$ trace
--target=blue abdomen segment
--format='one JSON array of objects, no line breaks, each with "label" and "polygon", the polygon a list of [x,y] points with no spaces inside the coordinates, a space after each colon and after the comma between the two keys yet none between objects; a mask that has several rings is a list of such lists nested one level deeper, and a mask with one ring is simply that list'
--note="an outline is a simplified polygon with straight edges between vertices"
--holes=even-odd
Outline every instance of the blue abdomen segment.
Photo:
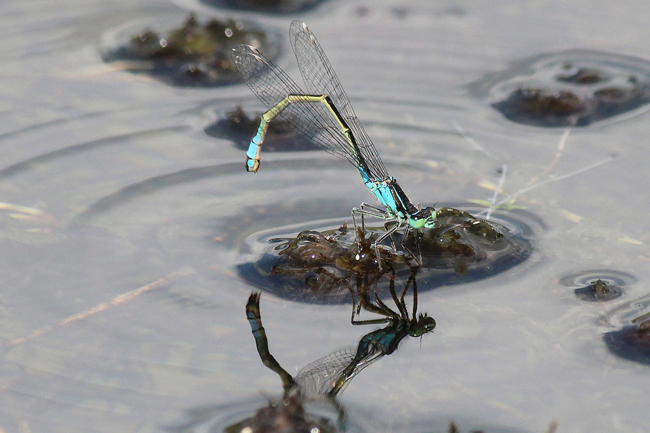
[{"label": "blue abdomen segment", "polygon": [[375,196],[382,206],[383,205],[387,210],[388,214],[400,221],[404,221],[408,219],[407,206],[401,199],[394,189],[396,182],[393,177],[389,177],[382,179],[370,180],[362,171],[362,175],[366,186]]}]

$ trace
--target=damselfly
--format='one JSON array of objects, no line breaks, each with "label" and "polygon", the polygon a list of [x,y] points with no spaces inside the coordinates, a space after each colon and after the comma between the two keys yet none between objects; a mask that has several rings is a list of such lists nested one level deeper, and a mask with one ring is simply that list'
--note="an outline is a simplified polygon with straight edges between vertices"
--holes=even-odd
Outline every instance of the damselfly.
[{"label": "damselfly", "polygon": [[312,432],[333,433],[347,431],[345,409],[333,398],[322,399],[337,413],[336,428],[320,410],[318,414],[310,412],[304,404],[316,397],[326,397],[305,394],[301,388],[287,371],[283,369],[271,354],[269,350],[266,332],[262,324],[259,306],[260,293],[253,293],[249,298],[246,308],[247,317],[254,335],[258,352],[264,364],[279,375],[283,383],[284,393],[282,399],[278,401],[269,401],[269,406],[258,410],[254,417],[225,430],[226,433],[233,432],[241,433],[246,430],[252,433]]},{"label": "damselfly", "polygon": [[[372,286],[368,286],[360,281],[357,292],[358,298],[358,304],[353,305],[351,321],[353,325],[386,323],[386,326],[363,336],[355,349],[349,348],[340,350],[313,362],[302,369],[298,374],[295,380],[305,392],[329,395],[333,398],[361,371],[384,356],[389,355],[396,351],[400,343],[406,336],[421,337],[425,334],[432,331],[436,326],[434,318],[424,314],[417,315],[417,283],[415,277],[418,270],[414,268],[399,298],[397,297],[395,289],[395,274],[393,273],[390,282],[390,291],[398,311],[389,308],[375,293],[375,303],[370,300],[370,294]],[[355,319],[361,308],[383,316],[377,319],[363,320]],[[410,286],[413,291],[413,311],[410,317],[404,298]]]},{"label": "damselfly", "polygon": [[[254,335],[258,352],[265,366],[280,375],[286,395],[300,391],[304,398],[321,396],[333,399],[359,372],[379,359],[396,351],[400,343],[406,336],[421,337],[435,328],[436,324],[435,320],[426,314],[417,315],[417,289],[414,270],[406,283],[399,299],[395,291],[395,274],[391,279],[391,294],[399,311],[395,311],[375,296],[375,304],[369,299],[370,287],[359,288],[359,305],[353,304],[352,323],[356,325],[386,323],[385,327],[374,331],[363,336],[357,346],[336,351],[305,366],[294,378],[280,365],[270,352],[266,333],[262,324],[259,306],[260,293],[251,294],[246,307],[247,317]],[[381,314],[382,318],[360,321],[354,319],[361,307],[374,313]],[[409,286],[413,288],[414,299],[412,316],[409,315],[404,298]]]},{"label": "damselfly", "polygon": [[260,165],[262,144],[270,122],[277,118],[288,122],[295,131],[310,140],[329,153],[346,159],[358,169],[365,185],[374,195],[385,209],[365,203],[352,210],[353,219],[355,213],[367,215],[397,222],[386,224],[387,232],[377,239],[377,245],[402,226],[415,230],[434,227],[437,213],[433,207],[421,208],[410,201],[395,179],[389,175],[374,145],[355,114],[349,100],[321,46],[305,24],[295,20],[290,27],[290,41],[308,92],[303,91],[285,72],[265,57],[260,51],[249,45],[239,45],[233,49],[232,58],[242,76],[253,92],[269,110],[262,115],[256,135],[252,139],[247,153],[246,170],[256,173]]}]

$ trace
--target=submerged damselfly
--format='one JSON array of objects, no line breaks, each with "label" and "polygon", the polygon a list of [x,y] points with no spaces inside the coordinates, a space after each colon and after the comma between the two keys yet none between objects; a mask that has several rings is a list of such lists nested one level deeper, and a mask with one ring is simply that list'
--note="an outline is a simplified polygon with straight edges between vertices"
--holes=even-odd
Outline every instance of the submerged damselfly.
[{"label": "submerged damselfly", "polygon": [[239,45],[233,49],[232,58],[243,78],[253,92],[269,110],[262,115],[257,133],[252,139],[247,153],[246,170],[256,173],[260,165],[262,144],[270,122],[277,118],[286,121],[296,132],[310,140],[329,153],[346,159],[358,169],[365,184],[385,209],[365,203],[353,209],[352,214],[367,215],[395,221],[376,242],[380,243],[400,227],[405,226],[409,229],[433,228],[436,218],[436,210],[432,207],[421,208],[417,205],[412,204],[395,179],[389,175],[374,145],[355,114],[349,100],[321,46],[305,24],[295,20],[290,27],[290,41],[307,89],[306,93],[282,70],[251,45]]},{"label": "submerged damselfly", "polygon": [[[294,379],[307,393],[325,394],[331,397],[336,396],[349,382],[353,378],[364,369],[384,356],[389,355],[397,350],[402,340],[407,336],[420,337],[436,328],[436,321],[425,313],[417,316],[417,283],[415,277],[417,270],[413,270],[399,298],[395,290],[395,273],[390,278],[390,293],[397,308],[397,312],[390,308],[372,291],[374,295],[374,303],[371,299],[371,287],[361,283],[357,289],[357,298],[353,305],[351,322],[355,325],[385,323],[386,326],[364,335],[359,342],[356,348],[348,348],[337,351],[313,362],[304,367]],[[355,320],[361,308],[384,317],[367,320]],[[413,311],[410,317],[404,298],[410,286],[413,293]]]},{"label": "submerged damselfly", "polygon": [[[389,355],[396,351],[400,343],[406,336],[421,337],[435,328],[436,324],[435,320],[426,314],[417,315],[417,285],[414,270],[408,280],[399,298],[395,290],[395,274],[393,273],[390,282],[391,296],[397,307],[397,311],[389,308],[376,294],[372,302],[370,293],[373,282],[369,281],[365,284],[362,276],[357,290],[355,302],[352,309],[352,323],[356,325],[385,323],[386,326],[369,333],[362,337],[356,348],[352,347],[336,351],[305,366],[295,378],[282,368],[270,352],[265,330],[262,324],[259,307],[260,293],[254,293],[250,296],[246,309],[248,319],[255,339],[258,352],[264,364],[280,376],[286,394],[297,387],[304,396],[321,396],[333,398],[362,370],[384,356]],[[361,308],[373,313],[380,314],[380,318],[368,320],[355,320]],[[411,286],[413,291],[413,313],[409,315],[404,298]]]}]

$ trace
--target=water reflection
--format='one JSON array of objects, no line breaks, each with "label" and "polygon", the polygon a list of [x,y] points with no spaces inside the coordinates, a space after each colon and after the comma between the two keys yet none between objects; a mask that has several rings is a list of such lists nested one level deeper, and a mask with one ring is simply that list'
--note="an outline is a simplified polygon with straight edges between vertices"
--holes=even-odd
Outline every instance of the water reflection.
[{"label": "water reflection", "polygon": [[[307,389],[310,393],[325,394],[331,397],[336,396],[359,372],[379,359],[396,351],[400,343],[406,336],[421,337],[435,328],[437,322],[425,313],[417,315],[417,285],[416,278],[417,268],[412,271],[400,296],[397,296],[395,288],[395,273],[390,274],[390,293],[396,307],[397,312],[383,302],[374,289],[374,285],[365,274],[358,274],[356,296],[352,311],[351,323],[355,325],[374,324],[387,324],[384,328],[376,330],[364,336],[359,342],[355,351],[347,349],[333,353],[310,364],[301,371],[296,379],[302,389]],[[360,320],[354,319],[359,315],[362,308],[367,311],[384,317],[373,319]],[[410,286],[413,290],[413,306],[412,315],[409,314],[405,299]]]},{"label": "water reflection", "polygon": [[[342,426],[345,421],[343,408],[332,398],[317,398],[325,396],[314,394],[309,394],[277,361],[270,352],[267,335],[262,323],[260,308],[260,293],[252,293],[246,305],[246,314],[254,336],[257,350],[264,365],[276,373],[281,379],[284,391],[282,399],[269,401],[268,407],[259,409],[254,416],[227,427],[225,431],[231,433],[239,432],[246,433],[277,432],[324,432],[336,431],[335,425]],[[305,409],[302,404],[310,400],[316,400],[330,405],[337,414],[337,421],[333,423],[327,419],[315,416]]]},{"label": "water reflection", "polygon": [[[395,288],[396,275],[391,273],[390,286],[391,298],[395,305],[394,309],[387,305],[374,290],[374,280],[366,274],[358,274],[357,287],[353,289],[354,303],[352,307],[351,324],[356,325],[383,324],[387,326],[364,335],[356,347],[336,351],[309,364],[301,370],[295,378],[284,369],[270,352],[267,335],[261,319],[260,304],[261,293],[255,292],[250,296],[246,306],[246,312],[255,340],[257,350],[264,365],[276,373],[281,379],[284,391],[282,399],[270,401],[268,407],[259,409],[253,417],[238,422],[224,429],[227,433],[244,432],[250,433],[269,432],[333,431],[345,428],[345,411],[335,398],[354,377],[365,368],[385,356],[394,353],[405,336],[420,337],[436,328],[436,321],[425,313],[417,315],[417,269],[413,269],[399,297]],[[303,403],[314,400],[329,404],[337,413],[336,423],[312,414],[303,407]],[[409,313],[405,299],[410,288],[413,294],[412,314]],[[362,310],[381,317],[372,319],[357,320]]]}]

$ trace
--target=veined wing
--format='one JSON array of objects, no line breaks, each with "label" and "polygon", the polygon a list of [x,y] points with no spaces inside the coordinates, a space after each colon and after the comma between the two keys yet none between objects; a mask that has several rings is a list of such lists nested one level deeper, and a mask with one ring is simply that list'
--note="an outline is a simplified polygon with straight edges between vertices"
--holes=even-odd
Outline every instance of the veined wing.
[{"label": "veined wing", "polygon": [[[356,167],[360,166],[358,156],[352,149],[335,117],[322,103],[306,102],[292,102],[275,118],[286,121],[298,133],[330,153],[347,159]],[[231,55],[234,62],[245,81],[253,92],[263,103],[268,109],[272,109],[290,94],[300,95],[305,93],[285,72],[267,58],[254,47],[247,45],[237,45]]]},{"label": "veined wing", "polygon": [[[354,360],[357,353],[357,348],[353,347],[350,347],[334,352],[311,363],[302,368],[294,379],[302,391],[306,396],[326,395],[330,392],[345,369],[349,367]],[[352,372],[347,379],[346,384],[361,371],[375,361],[383,356],[382,352],[378,350],[370,350],[365,355],[353,368]],[[340,392],[345,386],[338,391]]]},{"label": "veined wing", "polygon": [[357,142],[360,154],[371,172],[369,174],[371,178],[384,178],[388,177],[387,171],[374,145],[354,112],[350,102],[339,80],[322,48],[314,36],[303,22],[296,20],[290,25],[290,40],[301,73],[309,94],[328,95],[351,130]]}]

